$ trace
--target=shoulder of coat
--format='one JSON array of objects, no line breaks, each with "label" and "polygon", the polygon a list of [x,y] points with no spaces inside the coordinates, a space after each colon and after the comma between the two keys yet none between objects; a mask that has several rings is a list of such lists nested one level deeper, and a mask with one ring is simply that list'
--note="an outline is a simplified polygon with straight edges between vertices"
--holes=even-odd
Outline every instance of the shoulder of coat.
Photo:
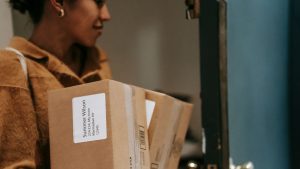
[{"label": "shoulder of coat", "polygon": [[13,52],[2,49],[0,51],[0,86],[15,87],[23,88],[27,88],[27,82],[25,73],[22,68],[21,64],[16,54]]}]

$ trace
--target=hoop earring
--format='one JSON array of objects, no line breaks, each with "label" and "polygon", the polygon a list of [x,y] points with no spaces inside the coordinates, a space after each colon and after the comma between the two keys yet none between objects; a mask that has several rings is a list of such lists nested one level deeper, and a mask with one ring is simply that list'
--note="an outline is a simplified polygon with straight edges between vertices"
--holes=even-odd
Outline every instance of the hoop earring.
[{"label": "hoop earring", "polygon": [[64,17],[65,13],[63,9],[60,9],[59,13],[58,14],[59,17]]}]

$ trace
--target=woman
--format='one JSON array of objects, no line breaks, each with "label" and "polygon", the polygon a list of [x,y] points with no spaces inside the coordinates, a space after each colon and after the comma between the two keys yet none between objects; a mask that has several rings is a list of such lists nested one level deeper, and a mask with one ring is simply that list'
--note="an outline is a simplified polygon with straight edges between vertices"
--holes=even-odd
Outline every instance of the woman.
[{"label": "woman", "polygon": [[[53,89],[61,88],[95,81],[111,77],[110,69],[105,55],[102,51],[95,48],[96,39],[102,34],[103,28],[103,22],[110,20],[110,15],[104,0],[10,0],[9,2],[13,8],[23,13],[28,12],[34,24],[34,29],[32,35],[28,40],[18,37],[14,37],[9,46],[14,50],[1,50],[0,53],[0,156],[0,168],[11,169],[19,169],[50,168],[47,103],[47,91]],[[27,67],[25,70],[18,58],[18,52],[25,56],[25,60]]]}]

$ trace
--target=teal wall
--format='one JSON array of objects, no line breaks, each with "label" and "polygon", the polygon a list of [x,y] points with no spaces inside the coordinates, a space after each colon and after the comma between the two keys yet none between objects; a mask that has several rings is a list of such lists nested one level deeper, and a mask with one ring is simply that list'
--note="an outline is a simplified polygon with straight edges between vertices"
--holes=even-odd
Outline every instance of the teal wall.
[{"label": "teal wall", "polygon": [[251,161],[255,164],[255,169],[289,169],[288,108],[288,42],[289,28],[288,24],[289,12],[289,0],[228,0],[228,54],[229,88],[229,114],[230,148],[230,154],[236,164],[239,164],[247,161]]}]

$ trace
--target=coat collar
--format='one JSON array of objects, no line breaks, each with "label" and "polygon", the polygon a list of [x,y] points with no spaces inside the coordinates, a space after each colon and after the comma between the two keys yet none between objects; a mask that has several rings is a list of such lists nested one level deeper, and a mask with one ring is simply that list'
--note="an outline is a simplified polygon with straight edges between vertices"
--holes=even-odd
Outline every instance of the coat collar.
[{"label": "coat collar", "polygon": [[23,53],[25,55],[31,57],[29,58],[40,59],[44,59],[48,58],[51,54],[44,50],[38,47],[29,41],[21,37],[14,37],[11,39],[10,46],[17,49]]},{"label": "coat collar", "polygon": [[84,82],[93,80],[91,81],[101,80],[101,69],[100,62],[103,61],[100,57],[100,51],[95,48],[88,49],[85,64],[84,74],[80,77],[73,72],[69,67],[62,62],[56,57],[50,53],[40,48],[34,44],[23,38],[19,37],[13,37],[10,43],[10,46],[18,50],[22,53],[27,57],[33,60],[35,60],[43,65],[59,79],[63,84],[66,79],[69,81],[74,81],[69,85],[66,86],[86,83]]}]

